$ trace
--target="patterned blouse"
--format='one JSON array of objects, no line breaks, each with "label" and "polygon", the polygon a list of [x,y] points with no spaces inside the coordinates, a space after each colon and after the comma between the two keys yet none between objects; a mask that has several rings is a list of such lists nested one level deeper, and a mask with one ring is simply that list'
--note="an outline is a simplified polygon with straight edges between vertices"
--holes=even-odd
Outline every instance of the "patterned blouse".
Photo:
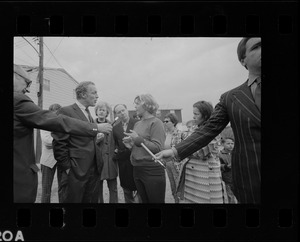
[{"label": "patterned blouse", "polygon": [[[187,137],[187,132],[180,131],[179,129],[175,128],[172,133],[171,141],[170,146],[173,147],[177,144],[179,143]],[[177,171],[178,173],[180,169],[182,164],[181,165],[181,161],[176,159],[175,157],[173,157],[163,160],[166,162],[173,162],[174,165]]]}]

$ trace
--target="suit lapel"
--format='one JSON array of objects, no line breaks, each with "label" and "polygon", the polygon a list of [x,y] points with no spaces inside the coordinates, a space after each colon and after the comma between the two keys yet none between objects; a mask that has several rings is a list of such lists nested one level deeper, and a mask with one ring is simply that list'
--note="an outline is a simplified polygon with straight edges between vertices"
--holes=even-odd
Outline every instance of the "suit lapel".
[{"label": "suit lapel", "polygon": [[233,102],[239,107],[241,108],[239,109],[247,115],[247,116],[251,117],[252,120],[258,123],[262,122],[261,121],[261,113],[255,104],[250,88],[250,86],[249,88],[246,81],[245,83],[238,88],[234,90],[232,94],[233,98]]},{"label": "suit lapel", "polygon": [[76,114],[77,114],[80,119],[84,121],[88,121],[89,123],[89,121],[85,115],[84,115],[82,111],[75,102],[72,106],[73,106],[73,109]]},{"label": "suit lapel", "polygon": [[117,125],[116,129],[117,127],[117,133],[120,134],[120,138],[121,140],[124,136],[123,132],[124,132],[121,120]]},{"label": "suit lapel", "polygon": [[130,117],[127,129],[127,133],[129,130],[133,130],[135,123],[133,119],[131,118]]}]

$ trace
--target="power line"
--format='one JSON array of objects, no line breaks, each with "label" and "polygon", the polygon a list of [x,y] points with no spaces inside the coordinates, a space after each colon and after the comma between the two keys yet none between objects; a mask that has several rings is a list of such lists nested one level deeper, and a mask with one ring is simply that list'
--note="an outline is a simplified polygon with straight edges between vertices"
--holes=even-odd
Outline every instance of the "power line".
[{"label": "power line", "polygon": [[28,40],[23,37],[22,37],[25,41],[29,43],[37,53],[39,57],[40,54],[39,53],[36,49]]},{"label": "power line", "polygon": [[17,48],[21,48],[27,45],[27,42],[23,41],[22,41],[18,43],[14,43],[16,49]]},{"label": "power line", "polygon": [[49,48],[44,41],[44,44],[48,50],[54,58],[60,67],[64,69],[60,63],[59,63],[57,59]]},{"label": "power line", "polygon": [[23,38],[22,40],[21,38],[19,39],[14,38],[14,44],[18,44],[16,45],[26,43]]},{"label": "power line", "polygon": [[60,41],[56,48],[54,49],[53,54],[47,61],[46,64],[52,59],[52,57],[60,45],[62,41],[64,38],[64,36]]},{"label": "power line", "polygon": [[16,56],[14,58],[18,59],[25,63],[29,64],[31,67],[31,65],[35,66],[36,65],[29,62],[27,61],[29,60],[24,60]]},{"label": "power line", "polygon": [[[67,69],[63,67],[59,62],[52,52],[46,44],[44,40],[44,44],[53,57],[57,63],[62,69],[66,70]],[[62,39],[59,44],[55,50],[58,48],[63,39]],[[70,76],[75,76],[73,74]]]},{"label": "power line", "polygon": [[22,52],[32,60],[34,61],[32,62],[36,62],[36,60],[35,60],[28,54],[22,49],[20,49]]}]

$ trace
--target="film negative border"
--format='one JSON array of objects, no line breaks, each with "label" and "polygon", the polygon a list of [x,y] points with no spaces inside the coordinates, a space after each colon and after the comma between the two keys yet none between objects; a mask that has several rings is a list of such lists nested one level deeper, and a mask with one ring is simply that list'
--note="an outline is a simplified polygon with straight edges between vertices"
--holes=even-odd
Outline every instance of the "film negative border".
[{"label": "film negative border", "polygon": [[[289,6],[277,3],[271,4],[266,2],[265,6],[272,10],[277,4],[281,11],[276,14],[272,14],[272,19],[263,9],[258,10],[254,3],[242,3],[203,4],[199,8],[199,3],[191,2],[189,4],[175,5],[170,9],[171,3],[163,3],[154,5],[142,3],[134,5],[134,13],[130,6],[133,4],[125,3],[120,3],[113,6],[106,4],[86,3],[85,8],[89,11],[82,11],[81,2],[73,3],[71,8],[63,9],[64,3],[58,3],[47,6],[47,13],[41,14],[42,5],[29,5],[25,3],[19,3],[14,12],[15,17],[12,28],[14,35],[23,35],[58,36],[62,35],[67,36],[124,36],[128,37],[137,36],[157,37],[166,36],[179,36],[183,37],[194,36],[202,36],[219,37],[248,35],[252,36],[265,34],[269,32],[286,35],[291,34],[296,30],[296,19],[294,19]],[[243,12],[235,11],[238,9],[243,9]],[[263,6],[263,3],[257,3]]]},{"label": "film negative border", "polygon": [[[239,3],[225,2],[153,3],[69,3],[1,3],[0,14],[2,34],[6,37],[1,40],[2,46],[7,46],[4,56],[6,61],[3,65],[7,82],[11,77],[13,36],[99,36],[132,37],[136,36],[151,37],[224,37],[262,36],[265,60],[262,71],[277,85],[266,84],[269,91],[263,100],[272,111],[270,115],[265,113],[264,123],[266,128],[263,132],[264,141],[263,164],[262,201],[261,205],[170,205],[140,204],[133,206],[122,204],[111,205],[107,204],[12,204],[12,164],[6,164],[0,183],[9,185],[1,188],[2,205],[0,211],[0,240],[6,241],[17,240],[93,240],[241,240],[296,240],[298,219],[296,215],[298,211],[297,181],[298,175],[297,155],[298,141],[289,127],[294,127],[298,130],[298,116],[293,113],[297,99],[297,58],[295,53],[298,33],[297,19],[298,15],[296,2],[283,3],[267,1],[255,3],[251,2]],[[0,93],[12,104],[11,97],[7,90],[12,91],[11,85],[1,85]],[[282,153],[277,152],[276,142],[271,139],[291,141],[280,145]],[[12,159],[12,147],[4,147],[10,162]],[[12,120],[6,120],[1,127],[11,127]],[[278,123],[290,132],[284,132],[278,127]],[[285,84],[277,88],[283,79]],[[289,162],[288,167],[282,165]],[[275,138],[274,131],[278,131]],[[267,139],[272,141],[267,144]],[[285,104],[283,100],[289,100]]]},{"label": "film negative border", "polygon": [[192,205],[167,205],[162,207],[162,205],[143,205],[131,206],[119,205],[115,206],[109,205],[85,205],[71,206],[60,204],[51,204],[53,205],[35,206],[19,206],[24,208],[16,209],[14,221],[16,226],[11,225],[7,228],[1,229],[2,236],[4,241],[9,241],[10,236],[16,236],[21,233],[24,239],[37,240],[59,240],[63,239],[76,240],[91,240],[95,239],[108,240],[112,238],[117,240],[130,239],[141,240],[145,239],[160,240],[195,240],[242,240],[255,236],[259,240],[267,240],[273,236],[268,233],[276,234],[276,238],[283,241],[289,236],[295,225],[295,212],[290,209],[284,209],[272,211],[265,211],[255,206],[252,208],[247,207],[237,208],[230,206]]}]

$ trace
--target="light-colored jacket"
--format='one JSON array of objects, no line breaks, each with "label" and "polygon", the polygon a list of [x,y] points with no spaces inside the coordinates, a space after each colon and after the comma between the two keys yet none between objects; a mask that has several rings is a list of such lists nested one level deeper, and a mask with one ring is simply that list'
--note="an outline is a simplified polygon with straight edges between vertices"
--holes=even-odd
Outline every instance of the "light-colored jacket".
[{"label": "light-colored jacket", "polygon": [[53,139],[51,135],[51,132],[45,130],[41,130],[42,149],[41,159],[40,160],[40,164],[41,164],[50,168],[53,168],[54,166],[57,162],[54,157],[52,145],[52,141]]}]

